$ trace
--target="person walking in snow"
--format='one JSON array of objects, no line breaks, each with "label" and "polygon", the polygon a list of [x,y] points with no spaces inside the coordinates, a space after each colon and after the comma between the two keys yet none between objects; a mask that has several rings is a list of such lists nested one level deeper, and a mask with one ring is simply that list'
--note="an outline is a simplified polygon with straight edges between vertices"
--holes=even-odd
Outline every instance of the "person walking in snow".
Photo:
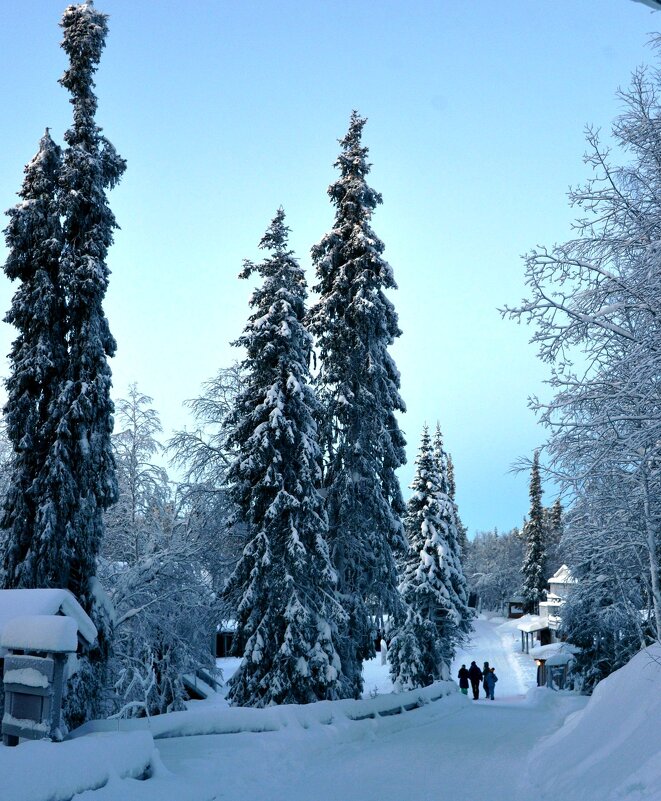
[{"label": "person walking in snow", "polygon": [[459,682],[459,686],[461,691],[464,695],[468,695],[469,679],[469,672],[463,663],[458,673]]},{"label": "person walking in snow", "polygon": [[480,684],[483,678],[483,674],[477,665],[475,661],[472,661],[469,669],[468,670],[469,677],[473,693],[473,700],[479,700],[479,690]]},{"label": "person walking in snow", "polygon": [[485,661],[482,671],[483,675],[483,684],[482,684],[485,694],[485,698],[489,698],[489,693],[486,678],[487,680],[487,675],[490,671],[489,661]]},{"label": "person walking in snow", "polygon": [[493,666],[488,673],[485,678],[485,683],[487,684],[489,695],[490,700],[494,700],[494,695],[495,685],[498,679],[495,673],[495,669]]}]

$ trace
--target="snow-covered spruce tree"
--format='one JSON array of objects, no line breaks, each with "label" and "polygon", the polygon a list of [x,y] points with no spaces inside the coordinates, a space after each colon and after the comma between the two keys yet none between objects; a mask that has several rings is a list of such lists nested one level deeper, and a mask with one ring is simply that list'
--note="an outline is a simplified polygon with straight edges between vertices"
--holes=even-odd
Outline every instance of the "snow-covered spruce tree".
[{"label": "snow-covered spruce tree", "polygon": [[458,542],[461,555],[467,543],[467,530],[460,518],[456,501],[456,485],[454,467],[451,454],[447,453],[447,472],[448,494],[451,501],[455,504],[458,538]]},{"label": "snow-covered spruce tree", "polygon": [[407,506],[405,525],[409,546],[399,590],[403,601],[403,608],[398,612],[389,649],[392,681],[401,691],[429,685],[435,680],[446,677],[460,622],[460,617],[451,599],[446,555],[448,550],[439,498],[442,494],[441,479],[433,451],[428,429],[425,424],[416,461],[416,469],[411,488],[413,492]]},{"label": "snow-covered spruce tree", "polygon": [[396,613],[400,602],[394,552],[405,548],[401,517],[405,509],[395,470],[405,462],[405,441],[395,414],[406,409],[399,393],[399,374],[388,349],[400,334],[395,309],[383,291],[396,288],[391,266],[383,259],[384,246],[370,226],[373,211],[383,200],[365,181],[370,168],[361,138],[365,120],[354,111],[337,161],[340,177],[327,191],[336,209],[334,227],[311,251],[316,270],[319,299],[310,312],[309,325],[317,340],[321,365],[316,380],[322,404],[320,435],[325,455],[324,486],[329,524],[329,541],[334,566],[338,572],[341,602],[348,615],[340,643],[345,695],[358,697],[362,689],[362,661],[374,655],[373,614]]},{"label": "snow-covered spruce tree", "polygon": [[60,180],[60,211],[63,221],[63,245],[60,268],[67,303],[68,369],[58,402],[58,438],[51,455],[47,480],[62,481],[61,475],[67,475],[66,494],[51,497],[47,513],[59,521],[56,529],[41,541],[40,554],[53,568],[51,584],[69,588],[91,615],[99,631],[97,643],[82,663],[76,690],[70,693],[68,717],[73,724],[98,711],[109,648],[110,624],[96,600],[93,578],[103,533],[103,512],[117,499],[117,483],[111,445],[114,407],[110,398],[111,372],[107,361],[117,349],[102,307],[108,283],[107,255],[117,224],[107,202],[106,190],[117,184],[126,166],[94,121],[97,103],[93,90],[93,76],[98,66],[107,33],[107,18],[89,2],[67,7],[62,18],[63,46],[70,63],[60,82],[71,94],[73,123],[66,133]]},{"label": "snow-covered spruce tree", "polygon": [[525,554],[521,571],[523,575],[522,594],[526,600],[530,611],[537,611],[539,602],[545,598],[547,583],[545,549],[546,532],[545,528],[544,511],[541,500],[542,492],[539,465],[539,452],[536,450],[532,463],[529,494],[531,502],[530,512],[523,528],[523,536],[525,543]]},{"label": "snow-covered spruce tree", "polygon": [[551,507],[544,509],[545,529],[545,551],[547,578],[553,575],[565,562],[565,554],[562,546],[563,526],[563,509],[559,497]]},{"label": "snow-covered spruce tree", "polygon": [[306,285],[303,272],[287,245],[288,233],[283,209],[279,209],[259,245],[271,253],[262,263],[245,262],[242,279],[257,273],[263,280],[252,296],[250,321],[236,344],[246,348],[245,382],[229,420],[231,446],[236,448],[236,457],[229,471],[233,497],[249,530],[249,539],[238,565],[226,584],[225,595],[237,608],[237,642],[244,644],[242,662],[230,682],[229,699],[234,705],[247,706],[308,702],[337,698],[341,666],[335,643],[338,622],[344,616],[335,596],[336,575],[332,567],[326,540],[327,524],[320,493],[321,457],[314,418],[318,405],[309,383],[309,360],[313,341],[304,324]]},{"label": "snow-covered spruce tree", "polygon": [[[439,507],[442,535],[445,541],[445,568],[448,579],[447,585],[449,596],[457,615],[457,627],[454,644],[459,644],[465,641],[472,628],[473,612],[468,605],[468,589],[463,569],[460,524],[457,507],[454,501],[454,490],[448,475],[448,456],[444,448],[440,426],[437,422],[433,443],[433,455],[437,473],[439,477],[437,495]],[[455,656],[453,650],[451,656]]]},{"label": "snow-covered spruce tree", "polygon": [[10,377],[6,380],[7,400],[4,410],[7,436],[12,447],[11,475],[0,524],[4,531],[3,584],[6,588],[28,588],[48,585],[52,568],[40,558],[40,542],[49,535],[48,521],[37,522],[44,492],[43,473],[47,455],[56,437],[57,420],[54,414],[67,359],[64,320],[64,300],[59,278],[59,264],[62,235],[57,197],[61,152],[46,130],[36,155],[26,167],[20,203],[8,212],[11,221],[5,231],[9,254],[4,269],[9,278],[20,282],[5,320],[19,330],[10,354]]}]

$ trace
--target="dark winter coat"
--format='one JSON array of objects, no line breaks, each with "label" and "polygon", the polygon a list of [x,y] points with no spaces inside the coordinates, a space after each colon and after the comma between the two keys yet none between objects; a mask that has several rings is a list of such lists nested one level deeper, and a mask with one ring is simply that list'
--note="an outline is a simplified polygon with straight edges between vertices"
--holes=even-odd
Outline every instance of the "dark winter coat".
[{"label": "dark winter coat", "polygon": [[485,678],[485,682],[490,690],[491,690],[495,687],[495,683],[499,680],[494,672],[489,672]]},{"label": "dark winter coat", "polygon": [[474,662],[469,669],[468,672],[469,677],[472,684],[477,684],[483,679],[483,674],[479,667],[475,663]]},{"label": "dark winter coat", "polygon": [[469,671],[465,668],[461,668],[458,673],[459,683],[460,688],[467,689],[469,685]]}]

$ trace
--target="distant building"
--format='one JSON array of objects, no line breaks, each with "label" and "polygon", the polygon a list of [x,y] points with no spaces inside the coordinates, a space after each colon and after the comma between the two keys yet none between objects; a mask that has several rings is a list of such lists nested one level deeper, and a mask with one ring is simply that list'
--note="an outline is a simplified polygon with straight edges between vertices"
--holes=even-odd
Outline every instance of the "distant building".
[{"label": "distant building", "polygon": [[548,581],[549,587],[546,600],[539,603],[539,616],[541,621],[553,632],[557,632],[561,623],[561,610],[571,589],[576,583],[567,565],[563,564]]},{"label": "distant building", "polygon": [[235,620],[222,621],[217,627],[216,636],[215,654],[216,658],[225,658],[230,656],[234,642],[234,638],[237,630],[237,624]]},{"label": "distant building", "polygon": [[507,617],[510,619],[517,619],[523,617],[525,613],[526,601],[522,595],[517,594],[511,597],[507,603]]},{"label": "distant building", "polygon": [[521,635],[521,650],[526,653],[530,653],[533,647],[537,644],[544,646],[558,641],[557,633],[561,624],[561,610],[571,589],[576,583],[567,565],[563,564],[548,581],[549,587],[546,601],[539,602],[539,615],[530,615],[518,625]]}]

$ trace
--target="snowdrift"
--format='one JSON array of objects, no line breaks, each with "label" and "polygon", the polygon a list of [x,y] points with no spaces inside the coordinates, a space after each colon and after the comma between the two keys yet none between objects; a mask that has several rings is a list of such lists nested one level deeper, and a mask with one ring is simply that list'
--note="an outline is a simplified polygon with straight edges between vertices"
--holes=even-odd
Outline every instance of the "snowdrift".
[{"label": "snowdrift", "polygon": [[[10,801],[69,801],[75,794],[102,787],[119,780],[146,778],[151,775],[160,763],[151,734],[144,732],[135,732],[128,734],[97,734],[71,742],[53,743],[46,741],[25,742],[16,747],[0,747],[0,798]],[[119,799],[122,795],[121,789],[115,797]]]},{"label": "snowdrift", "polygon": [[329,725],[344,721],[353,721],[395,715],[418,708],[446,696],[459,693],[457,685],[450,681],[439,681],[427,687],[403,693],[396,693],[360,700],[321,701],[313,704],[275,706],[261,709],[249,708],[197,708],[182,712],[174,712],[148,718],[119,720],[95,721],[88,723],[71,733],[70,737],[79,738],[92,732],[111,731],[131,731],[148,730],[155,739],[200,735],[273,732],[288,728],[300,728],[307,729],[317,725]]},{"label": "snowdrift", "polygon": [[601,801],[661,801],[661,644],[657,643],[636,655],[626,666],[599,683],[585,708],[571,716],[559,730],[539,743],[531,754],[527,770],[528,774],[520,798],[534,798],[538,801],[585,801],[589,798]]}]

